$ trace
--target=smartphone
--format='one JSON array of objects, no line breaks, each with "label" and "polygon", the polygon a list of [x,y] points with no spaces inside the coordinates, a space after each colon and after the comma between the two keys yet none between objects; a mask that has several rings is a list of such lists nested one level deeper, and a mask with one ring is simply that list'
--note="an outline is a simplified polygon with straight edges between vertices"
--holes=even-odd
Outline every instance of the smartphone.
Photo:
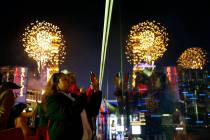
[{"label": "smartphone", "polygon": [[96,82],[95,81],[96,74],[94,72],[90,71],[90,82],[92,83]]}]

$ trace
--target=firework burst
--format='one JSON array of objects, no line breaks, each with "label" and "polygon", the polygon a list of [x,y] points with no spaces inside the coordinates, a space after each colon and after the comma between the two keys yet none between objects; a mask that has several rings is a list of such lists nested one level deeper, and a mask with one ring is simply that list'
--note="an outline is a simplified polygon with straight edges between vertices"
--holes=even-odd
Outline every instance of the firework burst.
[{"label": "firework burst", "polygon": [[57,66],[63,62],[65,54],[66,54],[65,49],[65,42],[61,33],[60,28],[50,23],[44,21],[40,22],[36,21],[35,23],[31,23],[30,26],[29,26],[25,28],[25,32],[23,35],[22,40],[25,51],[28,55],[30,57],[36,61],[38,65],[38,66],[39,71],[41,67],[46,66],[52,67]]},{"label": "firework burst", "polygon": [[177,62],[179,66],[180,66],[185,69],[203,69],[205,65],[206,65],[208,60],[207,59],[207,54],[204,50],[200,48],[195,47],[193,48],[189,48],[182,53],[180,57],[179,57]]},{"label": "firework burst", "polygon": [[139,63],[141,62],[145,62],[149,63],[156,60],[161,57],[167,49],[166,48],[168,45],[168,35],[165,28],[159,23],[146,21],[133,26],[128,37],[128,41],[126,42],[127,44],[125,50],[126,57],[129,63],[134,64],[134,65]]}]

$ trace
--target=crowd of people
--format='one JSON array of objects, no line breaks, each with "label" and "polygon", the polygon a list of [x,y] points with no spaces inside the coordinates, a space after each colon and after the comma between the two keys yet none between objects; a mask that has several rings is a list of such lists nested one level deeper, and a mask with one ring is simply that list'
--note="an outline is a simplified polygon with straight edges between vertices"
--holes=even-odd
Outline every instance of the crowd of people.
[{"label": "crowd of people", "polygon": [[[31,112],[26,112],[27,104],[23,103],[17,104],[15,106],[15,100],[18,95],[12,91],[15,89],[21,88],[21,87],[12,82],[8,82],[1,84],[0,91],[0,132],[7,129],[12,128],[21,128],[25,140],[67,140],[71,139],[78,140],[92,140],[96,139],[96,118],[98,114],[102,99],[102,93],[99,89],[99,83],[97,78],[95,74],[91,76],[91,80],[90,85],[88,89],[80,88],[77,86],[75,73],[67,71],[61,71],[63,72],[54,73],[49,80],[46,85],[44,93],[41,100],[41,103],[37,103],[35,109]],[[29,118],[38,116],[38,121],[36,125],[35,134],[32,134],[31,130],[28,125]]]},{"label": "crowd of people", "polygon": [[[96,120],[100,107],[102,99],[102,93],[99,89],[99,82],[95,74],[91,72],[90,77],[90,85],[87,89],[78,87],[75,73],[68,71],[62,71],[53,74],[47,83],[40,103],[36,104],[34,109],[31,113],[26,111],[27,107],[28,107],[26,103],[21,103],[15,104],[18,93],[12,91],[15,89],[20,89],[20,86],[12,82],[5,82],[0,85],[0,132],[7,129],[14,128],[21,128],[25,140],[67,140],[71,139],[78,140],[92,140],[96,139]],[[176,97],[171,97],[174,95],[171,90],[170,85],[165,74],[154,71],[144,71],[136,73],[135,84],[133,88],[129,87],[129,74],[126,72],[123,82],[121,76],[118,72],[114,78],[115,89],[114,95],[116,96],[118,103],[118,110],[120,114],[131,114],[135,112],[139,109],[147,109],[146,114],[154,113],[158,113],[162,114],[167,113],[172,114],[175,109]],[[35,121],[38,118],[35,125],[35,132],[28,125],[29,119],[34,118]],[[153,126],[147,125],[151,132],[155,127],[155,130],[161,130],[164,128],[160,128],[161,124]],[[144,108],[137,106],[141,99],[145,99],[145,104]],[[129,122],[127,119],[126,125],[129,126]],[[151,133],[163,133],[155,131]],[[163,132],[167,133],[169,128]],[[154,101],[158,98],[158,102]]]},{"label": "crowd of people", "polygon": [[[119,114],[124,114],[128,116],[139,112],[144,111],[147,124],[142,131],[145,131],[144,135],[155,135],[160,135],[164,133],[166,135],[166,139],[173,139],[173,127],[165,127],[160,123],[164,122],[160,119],[162,118],[156,119],[152,118],[150,114],[174,114],[178,100],[176,94],[165,73],[154,70],[148,70],[147,69],[140,71],[135,72],[135,81],[131,88],[129,82],[129,75],[127,72],[124,77],[124,81],[120,80],[123,78],[117,73],[114,79],[115,89],[114,94],[117,99],[118,103],[118,110]],[[130,124],[129,120],[127,119],[126,125],[129,129]]]}]

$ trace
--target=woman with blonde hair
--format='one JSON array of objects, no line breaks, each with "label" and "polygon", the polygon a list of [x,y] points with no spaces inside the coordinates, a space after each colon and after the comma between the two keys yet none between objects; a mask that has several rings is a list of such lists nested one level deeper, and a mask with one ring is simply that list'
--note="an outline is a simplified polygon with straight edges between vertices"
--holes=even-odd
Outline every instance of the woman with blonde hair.
[{"label": "woman with blonde hair", "polygon": [[57,73],[53,75],[53,77],[52,82],[47,89],[46,94],[50,96],[47,97],[46,104],[46,111],[47,115],[49,118],[49,123],[48,130],[50,138],[50,140],[66,140],[73,139],[77,140],[84,139],[90,140],[92,136],[92,134],[87,118],[86,112],[84,109],[84,105],[80,98],[79,97],[74,95],[75,94],[69,94],[69,88],[71,84],[67,75],[63,73]]},{"label": "woman with blonde hair", "polygon": [[53,81],[53,80],[57,75],[56,73],[52,75],[48,81],[41,99],[41,103],[38,103],[37,105],[37,109],[38,123],[36,131],[36,140],[49,140],[48,129],[48,121],[49,121],[48,117],[46,113],[46,101],[48,97],[52,95],[56,86],[56,85]]}]

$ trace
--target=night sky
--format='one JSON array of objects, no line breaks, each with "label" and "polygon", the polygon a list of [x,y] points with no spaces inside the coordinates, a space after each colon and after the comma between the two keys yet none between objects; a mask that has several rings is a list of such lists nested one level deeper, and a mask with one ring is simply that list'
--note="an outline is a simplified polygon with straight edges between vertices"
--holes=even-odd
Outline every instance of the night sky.
[{"label": "night sky", "polygon": [[[5,3],[1,3],[0,12],[1,21],[0,32],[0,66],[27,66],[32,70],[36,69],[36,63],[28,57],[24,50],[20,41],[20,35],[23,34],[25,28],[28,24],[37,20],[42,21],[44,20],[52,23],[60,27],[66,41],[67,49],[67,55],[65,60],[61,67],[61,69],[67,68],[77,74],[78,85],[81,86],[87,87],[89,80],[89,70],[99,74],[100,59],[102,42],[104,13],[105,0],[79,1],[71,1],[69,2],[60,0],[56,2],[51,1],[22,1],[14,2],[10,0]],[[176,61],[180,55],[186,48],[193,47],[200,47],[206,50],[209,55],[210,53],[210,9],[210,5],[204,1],[188,2],[166,1],[157,1],[154,3],[153,1],[127,0],[115,0],[110,30],[110,35],[107,53],[107,63],[105,71],[103,90],[106,88],[107,78],[109,83],[109,91],[111,96],[113,89],[113,78],[116,73],[120,71],[120,49],[125,46],[125,42],[127,38],[131,26],[147,20],[151,21],[155,20],[165,26],[169,34],[169,40],[170,38],[168,49],[162,58],[156,62],[158,67],[170,65],[176,65]],[[124,72],[131,72],[131,67],[126,61],[124,56]]]}]

